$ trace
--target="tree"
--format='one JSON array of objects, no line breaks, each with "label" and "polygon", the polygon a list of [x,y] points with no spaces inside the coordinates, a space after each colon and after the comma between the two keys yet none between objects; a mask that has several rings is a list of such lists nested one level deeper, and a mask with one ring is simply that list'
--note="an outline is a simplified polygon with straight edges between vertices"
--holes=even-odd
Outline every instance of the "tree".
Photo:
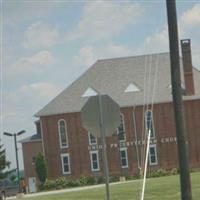
[{"label": "tree", "polygon": [[43,184],[44,184],[46,180],[47,176],[47,166],[45,158],[43,155],[44,154],[39,153],[36,157],[35,162],[35,169],[39,179],[42,185]]},{"label": "tree", "polygon": [[5,149],[3,149],[3,145],[0,144],[0,179],[5,177],[6,175],[5,169],[10,166],[10,162],[6,160],[6,158]]}]

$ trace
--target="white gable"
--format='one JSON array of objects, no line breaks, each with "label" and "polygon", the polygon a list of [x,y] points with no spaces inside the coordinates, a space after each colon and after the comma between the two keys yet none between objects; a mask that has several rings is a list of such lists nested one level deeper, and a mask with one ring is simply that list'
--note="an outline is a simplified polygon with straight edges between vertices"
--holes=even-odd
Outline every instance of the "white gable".
[{"label": "white gable", "polygon": [[87,89],[83,94],[82,97],[86,97],[95,96],[98,94],[95,90],[90,87],[88,88]]},{"label": "white gable", "polygon": [[126,89],[125,88],[125,92],[136,92],[141,90],[133,83],[130,83]]}]

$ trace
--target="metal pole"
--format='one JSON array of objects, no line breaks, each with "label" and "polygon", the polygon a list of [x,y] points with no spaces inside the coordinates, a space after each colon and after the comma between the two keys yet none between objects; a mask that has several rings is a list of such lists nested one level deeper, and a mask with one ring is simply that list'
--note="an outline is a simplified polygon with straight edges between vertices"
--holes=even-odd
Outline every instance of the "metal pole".
[{"label": "metal pole", "polygon": [[149,150],[150,143],[151,129],[149,129],[147,139],[146,154],[145,161],[144,176],[143,183],[142,187],[141,200],[144,200],[144,196],[145,190],[146,180],[147,170],[148,164]]},{"label": "metal pole", "polygon": [[16,160],[17,170],[18,184],[18,188],[19,194],[21,192],[20,187],[20,181],[19,168],[18,155],[17,143],[16,136],[17,136],[15,132],[14,135],[14,140],[15,146]]},{"label": "metal pole", "polygon": [[98,95],[99,99],[98,97],[99,103],[100,119],[100,125],[101,137],[102,147],[103,155],[104,171],[106,186],[106,200],[110,200],[110,196],[109,181],[109,175],[108,164],[106,148],[105,135],[105,130],[103,118],[102,103],[101,95]]},{"label": "metal pole", "polygon": [[188,160],[188,143],[186,135],[186,127],[184,117],[182,97],[181,81],[180,74],[179,47],[178,42],[177,17],[176,12],[176,5],[175,0],[166,0],[167,11],[168,23],[169,38],[170,46],[170,52],[171,72],[172,92],[173,96],[174,110],[176,126],[177,143],[178,147],[179,163],[180,172],[181,192],[182,200],[192,200],[192,196],[191,187],[189,167]]}]

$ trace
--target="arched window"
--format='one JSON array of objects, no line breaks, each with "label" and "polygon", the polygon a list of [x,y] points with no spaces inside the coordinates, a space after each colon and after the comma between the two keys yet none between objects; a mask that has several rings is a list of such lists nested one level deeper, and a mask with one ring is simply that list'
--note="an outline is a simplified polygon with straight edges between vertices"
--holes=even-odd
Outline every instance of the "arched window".
[{"label": "arched window", "polygon": [[121,113],[120,115],[121,121],[120,125],[117,130],[118,137],[119,141],[125,141],[126,139],[125,130],[124,119],[124,115]]},{"label": "arched window", "polygon": [[90,132],[88,132],[89,145],[96,145],[97,143],[97,138]]},{"label": "arched window", "polygon": [[146,131],[148,134],[150,130],[150,136],[151,138],[155,138],[154,122],[153,118],[153,114],[152,110],[146,110],[145,115],[145,121],[146,127]]},{"label": "arched window", "polygon": [[58,129],[59,133],[60,145],[61,148],[67,148],[68,146],[68,142],[67,131],[66,124],[65,120],[61,119],[63,120],[59,120],[58,123]]}]

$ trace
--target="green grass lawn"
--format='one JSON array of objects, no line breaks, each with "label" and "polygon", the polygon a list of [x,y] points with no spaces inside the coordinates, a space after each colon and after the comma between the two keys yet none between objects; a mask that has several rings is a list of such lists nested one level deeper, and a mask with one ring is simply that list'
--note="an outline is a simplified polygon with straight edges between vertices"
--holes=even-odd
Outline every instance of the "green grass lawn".
[{"label": "green grass lawn", "polygon": [[[145,200],[176,200],[180,199],[179,184],[179,176],[166,176],[168,177],[153,178],[147,179],[146,189],[145,194]],[[54,195],[49,195],[31,198],[23,198],[29,200],[105,200],[105,192],[104,188],[91,189],[80,191],[66,193]],[[133,182],[127,182],[116,185],[111,185],[111,200],[139,200],[139,195],[141,190],[141,186],[140,181],[137,180]],[[196,173],[192,173],[191,176],[192,180],[193,200],[200,200],[200,172]]]}]

